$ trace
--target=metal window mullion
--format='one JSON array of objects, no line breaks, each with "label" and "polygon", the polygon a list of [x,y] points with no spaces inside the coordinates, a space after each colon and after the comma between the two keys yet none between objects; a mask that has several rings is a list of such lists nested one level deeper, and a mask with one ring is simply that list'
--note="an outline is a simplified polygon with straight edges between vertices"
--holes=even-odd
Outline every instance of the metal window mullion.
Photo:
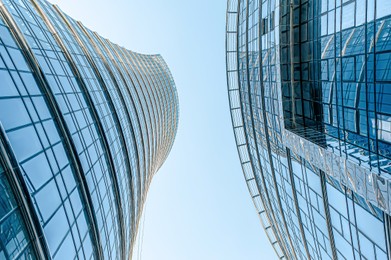
[{"label": "metal window mullion", "polygon": [[[263,77],[262,58],[260,58],[260,81],[261,85],[260,89],[261,91],[262,109],[264,125],[265,129],[266,147],[268,154],[271,172],[274,187],[277,197],[277,202],[279,210],[280,211],[283,223],[286,233],[288,236],[288,240],[290,244],[294,257],[297,258],[296,252],[289,232],[286,220],[282,206],[281,199],[279,192],[276,175],[274,168],[273,160],[271,152],[270,137],[269,137],[267,117],[266,111],[265,98],[265,94],[263,82]],[[262,39],[260,39],[259,44],[259,50],[262,54]],[[262,4],[260,7],[260,14],[262,14]],[[248,48],[246,47],[247,55],[248,53]],[[289,251],[287,247],[287,254]],[[248,42],[246,39],[246,45]],[[248,64],[248,58],[246,63]],[[286,254],[287,258],[289,256]],[[247,74],[249,73],[247,70]],[[246,36],[247,38],[247,31]],[[247,69],[248,71],[248,65]],[[249,90],[250,93],[250,87]],[[250,101],[251,103],[251,98]],[[251,112],[252,114],[252,109]],[[253,119],[253,114],[252,117]]]},{"label": "metal window mullion", "polygon": [[[166,122],[167,125],[168,130],[169,129],[167,138],[172,139],[176,134],[178,127],[179,111],[178,102],[174,103],[172,102],[177,99],[178,99],[178,94],[175,85],[174,85],[170,88],[168,86],[165,88],[166,94],[166,98],[169,98],[170,102],[170,111],[166,114],[170,121]],[[168,67],[164,60],[159,56],[158,61],[158,63],[162,71],[163,74],[164,72],[165,71],[169,71]],[[173,142],[170,142],[170,143],[165,146],[167,146],[163,160],[165,160],[168,156],[173,146]],[[171,84],[170,83],[170,81],[173,82],[172,76],[165,78],[166,84]],[[173,127],[172,127],[168,125],[171,121],[172,125],[173,123]]]},{"label": "metal window mullion", "polygon": [[[110,178],[112,179],[114,195],[116,202],[116,206],[118,214],[117,218],[118,220],[120,238],[119,238],[121,246],[121,254],[123,257],[125,248],[124,243],[124,231],[123,216],[120,191],[118,185],[118,180],[115,169],[114,164],[114,160],[113,156],[110,151],[109,143],[103,127],[103,124],[100,119],[96,108],[92,100],[91,94],[88,91],[87,85],[83,84],[82,78],[79,73],[76,67],[75,67],[80,84],[80,86],[84,92],[86,99],[87,103],[90,108],[92,113],[93,119],[96,123],[99,135],[102,137],[103,146],[107,155],[109,164],[108,169],[110,173]],[[67,19],[56,6],[53,6],[55,10],[63,20],[66,25],[75,38],[82,50],[86,58],[97,77],[98,82],[107,94],[107,88],[104,83],[102,78],[98,77],[100,75],[97,67],[81,39],[78,36],[75,30]],[[115,111],[111,103],[111,99],[107,96],[107,100],[112,110]],[[72,60],[72,57],[68,57]]]},{"label": "metal window mullion", "polygon": [[391,216],[386,213],[385,212],[383,216],[384,218],[384,226],[386,241],[386,247],[387,251],[388,259],[391,259]]},{"label": "metal window mullion", "polygon": [[[125,68],[125,64],[123,60],[122,59],[123,56],[119,55],[119,54],[115,49],[114,52],[119,60],[121,60],[120,64],[121,63],[125,71],[128,76],[128,78],[131,82],[131,85],[132,83],[134,88],[135,86],[131,77],[129,73]],[[140,223],[140,218],[136,218],[135,221],[134,226],[135,224],[135,230],[138,230],[138,227]],[[127,90],[132,101],[134,107],[136,107],[134,102],[134,98],[131,94],[128,88]],[[139,193],[141,192],[140,176],[139,175],[138,181],[140,188],[139,190],[138,188]],[[139,123],[139,126],[141,126],[139,117],[137,114],[137,119]],[[139,205],[143,205],[145,201],[141,201],[139,204]],[[138,174],[145,174],[146,169],[144,166],[144,173],[139,172],[141,173]],[[132,241],[137,237],[133,236]],[[129,88],[130,88],[129,84],[126,83]],[[143,112],[144,113],[142,106],[141,109]],[[141,198],[140,193],[139,195],[139,198]],[[146,160],[144,155],[144,161]],[[144,185],[146,185],[145,182],[144,180]],[[141,137],[143,139],[144,139],[142,135]],[[142,133],[141,129],[140,132],[141,133]],[[133,248],[130,249],[133,250]]]},{"label": "metal window mullion", "polygon": [[[174,143],[169,141],[175,136],[177,128],[177,120],[174,121],[175,118],[178,117],[178,113],[179,113],[177,104],[173,103],[175,96],[177,99],[175,85],[170,88],[170,80],[173,81],[170,77],[164,77],[163,82],[164,80],[164,86],[163,90],[164,94],[163,97],[165,101],[165,104],[169,103],[169,108],[165,113],[165,136],[164,151],[163,158],[161,158],[162,162],[167,158],[170,151]],[[159,72],[163,75],[165,71],[169,71],[167,66],[165,66],[165,62],[161,59],[161,56],[157,56],[155,61],[159,68]],[[171,121],[174,124],[175,130],[168,126]]]},{"label": "metal window mullion", "polygon": [[[70,161],[74,168],[78,182],[81,183],[81,190],[82,198],[87,210],[88,221],[93,230],[92,235],[94,242],[95,252],[98,256],[101,255],[101,246],[96,226],[97,222],[95,216],[92,212],[92,201],[86,182],[86,180],[82,171],[81,163],[79,160],[75,146],[71,138],[71,135],[67,126],[64,118],[60,111],[61,111],[56,102],[54,96],[38,63],[32,51],[19,28],[13,20],[12,16],[5,7],[1,0],[0,3],[0,10],[8,25],[21,48],[24,55],[32,69],[33,74],[36,79],[38,84],[45,96],[48,103],[49,109],[55,116],[53,117],[58,127],[65,144],[67,152],[71,159]],[[45,249],[48,258],[50,258],[50,254],[46,244],[45,245]],[[41,239],[44,240],[44,236],[42,235]]]},{"label": "metal window mullion", "polygon": [[159,158],[161,157],[162,145],[163,138],[164,134],[163,130],[164,130],[163,118],[165,113],[162,111],[165,111],[162,106],[163,102],[162,101],[159,85],[163,85],[164,86],[160,80],[160,78],[157,74],[157,69],[155,65],[154,67],[152,63],[150,57],[144,59],[144,61],[148,64],[148,68],[153,72],[148,75],[150,79],[150,81],[154,87],[151,91],[154,97],[156,103],[158,107],[157,108],[158,113],[159,111],[157,118],[159,127],[155,130],[158,131],[158,135],[157,133],[158,138],[157,141],[159,145],[157,151],[157,155],[155,159],[155,171],[159,168],[161,164]]},{"label": "metal window mullion", "polygon": [[298,219],[300,231],[303,240],[302,240],[308,259],[312,259],[308,248],[307,241],[304,230],[303,223],[301,218],[300,209],[298,201],[297,192],[295,185],[294,175],[293,171],[291,153],[289,148],[286,148],[286,150],[288,165],[289,176],[291,184],[292,191],[294,204],[295,206],[296,214]]},{"label": "metal window mullion", "polygon": [[159,114],[158,112],[162,110],[157,109],[158,104],[160,109],[159,101],[158,103],[156,99],[155,92],[151,89],[156,85],[152,82],[151,78],[150,73],[145,72],[147,71],[150,72],[150,67],[146,66],[146,62],[144,58],[140,55],[140,57],[138,57],[139,69],[140,67],[143,72],[143,81],[147,83],[146,86],[147,93],[149,97],[150,101],[150,103],[152,106],[153,115],[153,119],[154,129],[152,129],[154,132],[155,137],[153,140],[155,144],[153,147],[153,152],[154,158],[153,162],[151,166],[152,168],[151,173],[149,176],[150,179],[152,175],[156,170],[157,166],[156,167],[157,151],[157,143],[160,135],[161,134],[157,133],[158,124],[160,124],[160,119]]},{"label": "metal window mullion", "polygon": [[147,105],[147,102],[144,94],[144,90],[142,86],[139,78],[133,69],[134,65],[132,59],[131,61],[127,50],[119,49],[122,53],[121,57],[124,57],[125,65],[130,69],[127,72],[132,82],[134,87],[134,91],[136,94],[139,106],[136,106],[142,111],[143,119],[143,123],[146,127],[141,129],[141,133],[143,133],[142,137],[145,143],[148,147],[148,149],[144,148],[144,152],[145,164],[144,166],[145,174],[148,169],[150,162],[150,157],[149,155],[150,151],[146,151],[152,147],[148,138],[150,130],[147,126],[147,118],[149,114],[149,108],[144,106],[144,104]]},{"label": "metal window mullion", "polygon": [[[125,87],[129,87],[126,82],[125,78],[120,69],[116,61],[114,64],[114,65],[119,73],[123,82],[125,85]],[[109,49],[101,42],[102,45],[105,49],[107,53],[111,53],[109,51]],[[130,117],[128,110],[126,110],[126,113],[129,118],[130,121],[128,122],[131,122]],[[123,99],[122,95],[121,98],[124,106],[126,107],[125,102]],[[110,57],[113,61],[115,61],[114,56],[113,56],[110,54]],[[145,204],[144,203],[143,200],[140,204],[141,205]],[[95,37],[100,37],[97,35],[95,35]],[[138,222],[137,218],[135,221]],[[136,226],[136,230],[138,229]],[[114,77],[114,75],[111,76]],[[131,126],[132,128],[134,127],[132,126]],[[118,85],[117,87],[119,87]]]},{"label": "metal window mullion", "polygon": [[[149,133],[146,121],[147,119],[146,113],[143,106],[140,96],[141,96],[137,87],[135,83],[136,80],[139,85],[138,79],[135,76],[135,81],[133,78],[130,73],[131,67],[128,60],[126,58],[127,64],[123,58],[126,57],[125,52],[126,50],[117,47],[116,54],[119,59],[121,59],[124,69],[126,65],[125,71],[133,87],[136,97],[133,96],[131,90],[127,89],[129,95],[131,99],[136,111],[138,107],[141,111],[142,116],[137,113],[136,114],[139,125],[140,132],[140,137],[143,143],[144,143],[143,148],[143,159],[144,163],[143,168],[141,173],[141,167],[140,169],[138,181],[139,186],[138,193],[138,197],[141,198],[142,196],[141,192],[143,188],[141,184],[141,176],[143,176],[143,184],[145,184],[145,178],[147,170],[147,166],[149,165],[149,156],[147,155],[148,151],[147,152],[146,146],[150,147],[149,139],[145,138]],[[144,129],[142,126],[141,121],[143,121]],[[139,212],[139,209],[136,210]],[[121,52],[121,56],[119,52]],[[134,101],[137,100],[137,102]]]},{"label": "metal window mullion", "polygon": [[[165,104],[169,104],[171,106],[170,100],[167,99],[166,87],[169,87],[169,84],[165,78],[163,83],[159,73],[163,74],[159,65],[155,60],[153,67],[150,59],[148,62],[153,69],[152,80],[155,86],[159,107],[158,111],[162,112],[161,113],[161,117],[159,117],[159,122],[160,127],[159,131],[159,135],[161,139],[159,139],[160,143],[158,157],[156,158],[157,162],[157,166],[156,171],[161,166],[166,154],[166,149],[167,143],[170,139],[167,135],[167,128],[168,118],[167,112],[168,110]],[[162,88],[156,87],[156,85],[164,86]]]},{"label": "metal window mullion", "polygon": [[[167,130],[166,131],[166,141],[164,154],[162,160],[164,161],[167,157],[174,143],[167,141],[174,137],[176,133],[178,121],[174,119],[177,118],[179,113],[177,103],[173,103],[175,97],[178,98],[176,89],[174,84],[170,89],[170,87],[173,81],[171,74],[170,73],[169,77],[164,77],[165,84],[164,93],[164,98],[170,103],[169,107],[169,111],[167,111],[165,116],[167,121],[165,126]],[[162,75],[165,71],[169,71],[167,66],[161,56],[158,56],[156,62]],[[175,130],[168,126],[169,122],[171,122],[174,124]]]},{"label": "metal window mullion", "polygon": [[[31,196],[28,196],[29,192],[23,176],[22,172],[15,155],[14,154],[11,145],[8,140],[4,129],[0,121],[0,163],[4,168],[5,174],[16,200],[20,210],[22,218],[26,226],[27,232],[36,255],[42,259],[50,259],[50,252],[44,236],[44,232],[39,220],[39,218],[35,209]],[[7,254],[7,249],[3,252]]]},{"label": "metal window mullion", "polygon": [[156,60],[149,59],[149,63],[154,65],[153,68],[153,82],[157,85],[164,86],[161,88],[157,87],[157,97],[159,101],[159,105],[161,113],[160,124],[160,134],[161,138],[160,143],[161,148],[157,160],[157,170],[161,166],[164,160],[166,153],[167,142],[169,141],[167,128],[168,118],[168,114],[167,114],[169,110],[166,105],[169,105],[171,108],[171,100],[166,99],[168,98],[166,90],[169,86],[168,82],[165,77],[164,82],[160,75],[164,75],[161,70],[160,65]]},{"label": "metal window mullion", "polygon": [[[120,123],[119,117],[115,107],[114,102],[106,83],[94,59],[95,59],[92,52],[91,54],[86,45],[77,33],[73,35],[79,39],[81,47],[94,72],[94,73],[104,92],[108,105],[111,110],[118,134],[122,147],[121,149],[124,156],[127,170],[130,171],[129,158],[128,159],[129,149],[124,138],[122,126]],[[121,246],[121,250],[120,254],[124,259],[126,254],[125,227],[125,223],[122,206],[122,202],[125,198],[122,198],[121,191],[119,185],[119,178],[114,165],[114,155],[112,155],[109,142],[103,127],[103,123],[101,123],[101,134],[104,138],[106,145],[105,144],[111,163],[112,170],[111,173],[115,194],[116,205],[118,210],[119,232],[120,235],[119,242]],[[90,36],[80,22],[76,22],[79,27],[89,41],[91,45],[97,53],[98,57],[96,59],[100,58],[105,61],[104,56],[102,55]],[[105,67],[111,76],[112,73],[107,64],[103,62]],[[95,116],[97,121],[101,120],[96,110]],[[117,86],[117,82],[112,78],[114,85]],[[92,99],[90,97],[91,106],[94,107]]]},{"label": "metal window mullion", "polygon": [[[150,107],[151,101],[149,93],[141,72],[139,68],[137,59],[127,51],[125,49],[124,54],[134,71],[134,75],[136,79],[141,90],[141,95],[145,103],[147,112],[147,116],[145,116],[145,120],[146,126],[153,128],[154,124],[153,123],[152,117],[154,117],[154,110]],[[142,188],[141,200],[144,201],[145,197],[146,189],[145,190],[146,185],[145,184],[147,180],[146,178],[152,171],[152,163],[154,158],[151,156],[154,149],[149,137],[150,135],[153,142],[154,138],[154,133],[153,129],[146,127],[147,132],[148,148],[148,154],[147,158],[148,162],[144,178],[144,185]],[[147,97],[148,94],[149,100]],[[142,102],[141,105],[142,107]]]},{"label": "metal window mullion", "polygon": [[[171,79],[170,75],[167,77],[159,77],[159,80],[164,87],[161,92],[163,101],[164,111],[164,132],[163,149],[162,154],[160,160],[159,167],[161,167],[163,161],[165,161],[174,143],[169,140],[172,140],[176,133],[177,125],[177,120],[173,120],[178,116],[177,104],[174,102],[176,95],[175,86]],[[159,54],[159,56],[155,56],[154,62],[156,63],[158,70],[158,75],[164,75],[165,72],[169,72],[168,67],[164,66],[164,62]],[[174,132],[172,127],[170,127],[172,124],[175,128]]]},{"label": "metal window mullion", "polygon": [[[337,36],[336,38],[337,33],[341,34],[340,35],[339,45],[341,49],[342,48],[341,43],[342,45],[342,32],[338,32],[337,31],[336,14],[337,16],[336,9],[336,4],[337,0],[334,0],[334,32],[333,32],[335,36],[333,40],[334,48],[334,53],[333,51],[334,57],[333,56],[334,62],[334,78],[332,79],[334,84],[335,92],[335,107],[337,123],[338,135],[339,151],[339,155],[342,156],[342,145],[341,141],[340,120],[341,120],[339,111],[338,92],[337,67]],[[341,7],[340,14],[339,14],[341,18],[340,21],[340,28],[342,28],[342,5]],[[340,55],[340,59],[341,71],[342,69],[342,54]],[[343,106],[341,106],[342,114],[343,117],[344,111]],[[343,100],[343,93],[341,93],[341,100]],[[342,71],[341,72],[340,70],[341,76],[342,78]],[[342,89],[342,82],[340,82],[341,86]],[[322,18],[318,18],[319,20]],[[318,24],[321,25],[321,23]]]},{"label": "metal window mullion", "polygon": [[[109,56],[117,70],[123,82],[126,87],[130,88],[130,85],[128,81],[124,75],[125,75],[126,70],[124,66],[124,63],[117,51],[115,49],[112,43],[108,40],[107,39],[105,44],[101,38],[100,39],[98,34],[94,33],[101,43],[102,45],[106,50],[109,55]],[[119,88],[119,90],[123,89],[128,91],[127,92],[129,98],[132,102],[132,104],[135,109],[134,101],[133,103],[133,98],[130,92],[127,88]],[[130,113],[127,109],[126,113],[128,116],[130,122],[132,122],[130,115]],[[134,127],[135,126],[131,125],[132,132],[134,133]],[[123,100],[124,104],[125,104],[129,103],[125,101],[124,97]],[[122,93],[121,91],[119,92]]]},{"label": "metal window mullion", "polygon": [[336,247],[335,240],[333,233],[333,227],[330,214],[330,209],[329,200],[327,192],[327,187],[326,176],[324,172],[320,170],[319,172],[321,184],[322,192],[323,205],[324,207],[326,221],[330,244],[332,251],[333,258],[334,260],[338,259],[337,251]]},{"label": "metal window mullion", "polygon": [[[165,84],[162,82],[157,70],[157,63],[152,63],[151,57],[145,57],[144,62],[148,65],[146,66],[150,73],[148,73],[147,78],[149,78],[149,81],[153,88],[151,91],[154,97],[155,103],[158,112],[157,117],[157,129],[156,152],[154,164],[154,169],[153,173],[157,171],[161,164],[162,160],[162,155],[165,151],[165,141],[167,141],[166,134],[167,133],[166,128],[167,117],[166,116],[166,111],[169,109],[164,105],[166,104],[170,105],[169,101],[164,97],[166,96],[161,93],[161,89],[157,86],[162,86],[163,89],[165,89]],[[150,179],[152,178],[152,175],[149,175]],[[163,97],[165,102],[162,102]]]},{"label": "metal window mullion", "polygon": [[[277,219],[274,214],[271,204],[270,195],[268,191],[265,178],[262,167],[260,164],[259,152],[257,142],[255,142],[257,153],[258,164],[260,171],[261,178],[263,189],[265,193],[267,202],[268,202],[268,207],[270,210],[267,215],[273,229],[274,234],[279,244],[284,255],[287,255],[287,249],[285,243],[281,242],[282,235],[277,227],[271,223],[277,223]],[[247,74],[247,78],[249,73],[248,66],[248,28],[248,8],[246,8],[246,27],[244,35],[246,37],[246,54]],[[242,103],[244,99],[243,94],[243,89],[240,83],[240,76],[239,59],[240,61],[239,51],[237,51],[237,65],[239,93],[241,101]],[[237,44],[236,49],[239,50],[239,37],[243,35],[239,35],[240,23],[239,25],[241,9],[240,11],[241,1],[239,0],[238,5],[237,28],[238,32],[236,35],[237,39],[236,44]],[[251,154],[248,139],[247,130],[246,132],[247,126],[244,120],[243,121],[243,125],[245,134],[246,141],[245,145],[247,149],[249,154]],[[260,193],[259,188],[261,184],[259,183],[258,178],[256,178],[257,188]],[[250,160],[252,165],[253,171],[256,169],[254,161]],[[241,113],[243,119],[245,118],[243,107],[241,107]],[[249,84],[249,80],[247,79],[247,92],[250,87]],[[262,12],[261,7],[259,7],[260,15]],[[260,45],[259,47],[261,51],[261,40],[259,41]],[[253,114],[252,108],[250,108],[250,113]],[[246,4],[248,5],[248,0],[246,0]],[[251,117],[252,121],[254,120],[252,115]],[[253,132],[255,130],[253,124]],[[262,78],[260,75],[260,81]],[[270,220],[273,219],[273,221]]]},{"label": "metal window mullion", "polygon": [[[94,43],[93,42],[92,36],[88,37],[102,60],[107,70],[114,85],[118,92],[121,102],[121,103],[124,108],[125,114],[130,125],[130,127],[132,131],[133,134],[134,132],[133,127],[129,111],[128,111],[125,100],[122,94],[120,86],[109,63],[109,62],[103,54],[99,47]],[[127,86],[126,81],[124,78],[122,73],[116,61],[110,52],[107,46],[108,42],[104,43],[100,38],[100,36],[95,33],[93,33],[93,34],[101,46],[108,55],[112,62],[112,66],[114,66],[117,70],[121,78],[121,79],[125,86]],[[131,181],[132,180],[130,164],[131,164],[131,161],[129,156],[125,156],[127,157],[129,161],[129,165],[128,169],[130,177]],[[125,137],[123,136],[122,138],[125,144],[127,148],[128,155],[132,154],[134,152],[129,150],[129,148],[126,144]],[[133,190],[131,186],[130,188],[133,193]],[[117,116],[118,120],[119,120],[118,114]],[[121,131],[121,135],[123,132],[125,131]],[[137,146],[135,146],[137,151]],[[132,196],[132,200],[133,202],[133,198]],[[115,108],[114,111],[115,113]]]},{"label": "metal window mullion", "polygon": [[[135,65],[135,69],[139,72],[139,78],[141,78],[143,88],[146,91],[142,91],[146,101],[147,108],[149,111],[148,115],[149,115],[150,120],[149,121],[152,128],[151,130],[152,140],[155,143],[156,138],[155,137],[156,125],[155,106],[153,106],[152,99],[149,89],[149,84],[147,84],[148,79],[146,79],[146,73],[144,69],[144,66],[141,65],[140,58],[138,58],[134,57],[139,54],[137,54],[131,53],[133,54],[129,54],[129,56]],[[152,171],[153,173],[153,164],[155,157],[155,145],[149,148],[152,156],[152,158],[149,165],[150,169],[148,176],[149,176]]]},{"label": "metal window mullion", "polygon": [[167,149],[170,143],[169,141],[172,137],[172,136],[169,130],[168,124],[171,118],[169,114],[171,111],[172,106],[171,99],[168,94],[167,89],[169,85],[167,78],[162,79],[160,75],[164,75],[160,64],[155,60],[154,61],[155,65],[157,68],[154,75],[155,79],[163,88],[158,90],[158,97],[161,102],[162,110],[163,111],[162,116],[162,128],[161,130],[162,134],[162,138],[161,143],[162,149],[160,152],[158,160],[159,160],[158,165],[159,169],[166,157],[167,153]]},{"label": "metal window mullion", "polygon": [[350,211],[349,206],[350,208],[348,201],[349,200],[348,196],[348,192],[350,192],[350,190],[348,190],[345,186],[343,194],[345,198],[345,202],[347,210],[347,216],[344,216],[347,218],[349,227],[349,232],[351,244],[351,248],[353,257],[355,260],[361,260],[361,254],[359,259],[356,259],[355,249],[353,243],[354,243],[353,240],[352,222],[352,216],[350,216]]},{"label": "metal window mullion", "polygon": [[[354,200],[354,195],[353,191],[350,191],[350,195],[352,196],[352,203],[351,203],[353,208],[354,216],[355,236],[356,234],[358,246],[358,250],[360,254],[360,259],[362,255],[361,250],[361,246],[358,228],[357,221],[355,206],[356,208],[356,202]],[[353,245],[353,241],[352,239],[352,243]],[[350,222],[349,225],[351,225]]]},{"label": "metal window mullion", "polygon": [[[375,132],[375,138],[376,148],[375,153],[376,153],[377,166],[379,174],[381,173],[380,163],[379,156],[379,147],[378,128],[377,107],[377,86],[376,88],[377,82],[377,73],[376,68],[377,66],[376,61],[377,63],[376,54],[376,48],[377,42],[379,35],[377,32],[377,11],[376,13],[377,7],[377,2],[379,1],[375,1],[374,6],[374,36],[373,53],[374,57],[373,62],[374,71],[373,78],[374,82],[373,83],[374,90],[373,88],[374,96],[374,106],[375,124],[375,128],[374,126]],[[380,28],[379,33],[381,30]]]},{"label": "metal window mullion", "polygon": [[[239,81],[239,65],[237,59],[235,64],[236,68],[235,70],[227,70],[230,63],[229,55],[226,55],[227,77],[227,83],[230,109],[231,113],[231,121],[232,125],[237,127],[244,128],[244,125],[237,125],[239,122],[237,122],[233,113],[232,104],[230,97],[231,93],[230,91],[232,87],[229,80],[231,72],[238,75],[236,84],[237,84],[236,90],[239,91],[240,82]],[[235,20],[237,25],[236,30],[239,28],[238,22],[239,18],[238,11],[241,3],[237,3],[236,12],[229,11],[231,2],[230,0],[227,3],[227,9],[228,11],[226,16],[227,24],[227,28],[228,30],[228,25],[230,21],[228,14],[232,14],[232,13],[236,14]],[[276,228],[271,224],[273,223],[270,219],[269,213],[265,211],[267,220],[269,223],[269,227]],[[240,157],[239,147],[240,147],[237,134],[234,132],[238,150],[239,155]],[[236,42],[235,50],[231,52],[236,53],[236,57],[238,57],[238,42]],[[228,37],[228,33],[226,33],[226,42],[225,40],[226,47],[227,51],[229,46]],[[249,163],[254,175],[254,166],[252,161],[250,159]],[[284,255],[284,248],[280,246],[280,243],[278,242],[279,247]],[[263,196],[261,202],[265,209],[265,202]],[[236,40],[238,40],[238,35],[237,31],[234,32]],[[268,235],[269,240],[272,244],[277,241],[272,241],[271,237]],[[263,225],[265,230],[268,228],[264,226],[264,221],[261,221],[262,225]],[[273,246],[277,254],[278,253],[276,248],[277,247]],[[245,134],[244,137],[247,143],[247,137]],[[258,193],[260,188],[257,185]],[[244,170],[243,165],[243,161],[242,164],[243,172]],[[241,112],[241,113],[243,117],[243,112]],[[261,218],[260,214],[259,216],[260,220]],[[277,235],[275,239],[278,239]],[[282,259],[285,256],[281,256]],[[241,107],[237,108],[240,109]],[[244,122],[239,123],[241,124]]]},{"label": "metal window mullion", "polygon": [[[125,64],[121,56],[110,42],[107,43],[112,46],[111,47],[113,50],[113,52],[118,60],[120,60],[120,63],[123,69],[123,70],[128,77],[126,77],[130,80],[129,84],[125,78],[124,81],[126,85],[128,87],[123,89],[127,90],[126,91],[128,95],[132,105],[132,106],[136,112],[137,110],[137,106],[134,100],[135,99],[130,91],[130,88],[135,86],[129,73],[125,67]],[[143,137],[142,135],[142,131],[141,126],[140,117],[138,113],[136,113],[136,118],[138,123],[139,129],[139,133],[141,134],[141,138]],[[135,145],[138,152],[139,150],[137,144],[135,141]],[[138,160],[139,167],[139,171],[141,168],[140,161]],[[145,155],[144,158],[144,162],[146,165],[145,159]],[[140,175],[138,181],[140,182]],[[141,101],[139,101],[139,104],[141,104]],[[142,109],[141,107],[142,112],[144,113]],[[145,149],[145,146],[142,147]],[[132,124],[132,128],[133,130],[133,126]],[[124,74],[121,75],[124,76]],[[136,141],[136,137],[135,140]]]},{"label": "metal window mullion", "polygon": [[[120,89],[121,89],[118,82],[117,81],[113,71],[110,66],[108,61],[105,56],[96,44],[93,43],[92,35],[90,39],[90,40],[93,45],[93,46],[98,53],[104,64],[108,72],[113,83],[118,92],[121,104],[123,106],[125,113],[127,119],[133,132],[133,127],[131,123],[131,118],[128,110],[126,104],[125,100]],[[110,57],[112,61],[112,65],[116,68],[121,77],[121,79],[126,86],[126,83],[119,69],[117,62],[111,54],[106,45],[101,41],[100,37],[96,34],[94,34],[95,37],[101,45],[101,46]],[[126,148],[127,152],[127,156],[126,156],[129,162],[128,169],[130,177],[130,181],[132,179],[130,166],[131,162],[129,156],[134,151],[130,151],[128,146],[126,144],[125,138],[123,134],[124,131],[122,129],[121,133],[122,139]],[[119,117],[117,113],[115,112],[115,108],[113,108],[117,119],[119,122]],[[121,129],[121,123],[117,122]],[[134,190],[130,186],[131,191]]]},{"label": "metal window mullion", "polygon": [[[180,111],[178,99],[179,99],[178,94],[172,74],[171,74],[167,64],[159,54],[157,57],[158,63],[162,68],[162,73],[166,73],[168,77],[165,77],[165,79],[171,87],[169,90],[167,85],[167,90],[170,95],[169,94],[170,100],[170,112],[169,114],[170,120],[173,124],[173,127],[169,127],[170,131],[170,139],[173,139],[177,133],[179,121],[179,117]],[[164,160],[168,157],[168,153],[170,152],[172,148],[174,143],[170,141]]]}]

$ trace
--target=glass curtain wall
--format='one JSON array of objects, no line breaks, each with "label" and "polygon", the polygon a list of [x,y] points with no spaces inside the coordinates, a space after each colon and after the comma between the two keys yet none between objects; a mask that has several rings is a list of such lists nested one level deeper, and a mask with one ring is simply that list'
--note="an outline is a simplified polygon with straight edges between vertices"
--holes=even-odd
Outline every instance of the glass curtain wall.
[{"label": "glass curtain wall", "polygon": [[[391,14],[391,2],[380,0],[291,0],[228,0],[227,11],[227,36],[226,40],[228,89],[232,121],[239,154],[248,186],[266,232],[279,258],[296,259],[389,259],[391,255],[390,248],[389,183],[391,171],[390,155],[391,143],[390,126],[391,88],[387,87],[391,49],[389,21]],[[383,187],[377,180],[383,180]]]},{"label": "glass curtain wall", "polygon": [[143,55],[129,51],[105,39],[65,14],[57,7],[44,0],[1,0],[0,5],[0,140],[0,194],[0,259],[128,259],[131,255],[142,209],[151,178],[161,166],[171,149],[177,129],[179,108],[176,87],[166,63],[160,55]]}]

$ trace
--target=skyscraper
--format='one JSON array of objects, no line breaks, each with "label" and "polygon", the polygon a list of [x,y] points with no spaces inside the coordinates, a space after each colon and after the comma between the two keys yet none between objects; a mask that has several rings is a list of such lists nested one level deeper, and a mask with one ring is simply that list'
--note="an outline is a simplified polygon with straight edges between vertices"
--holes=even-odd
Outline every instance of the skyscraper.
[{"label": "skyscraper", "polygon": [[144,200],[152,178],[169,154],[176,134],[178,122],[178,99],[174,81],[166,64],[160,55],[143,55],[129,51],[101,37],[44,0],[0,0],[0,259],[130,259]]},{"label": "skyscraper", "polygon": [[390,225],[391,203],[391,9],[391,1],[385,0],[261,0],[228,0],[226,42],[228,92],[234,133],[246,182],[266,233],[279,258],[300,259],[391,259],[391,229]]}]

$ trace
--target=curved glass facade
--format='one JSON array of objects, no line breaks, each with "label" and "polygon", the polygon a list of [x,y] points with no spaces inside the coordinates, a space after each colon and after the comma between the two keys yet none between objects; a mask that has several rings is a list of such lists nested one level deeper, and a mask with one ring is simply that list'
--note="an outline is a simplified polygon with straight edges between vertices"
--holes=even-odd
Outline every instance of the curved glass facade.
[{"label": "curved glass facade", "polygon": [[229,0],[227,10],[226,46],[228,91],[233,127],[238,150],[246,182],[264,228],[279,258],[300,259],[391,259],[390,215],[391,211],[391,102],[390,67],[391,41],[389,37],[391,26],[391,2],[384,0],[291,0]]},{"label": "curved glass facade", "polygon": [[130,259],[142,209],[151,179],[167,157],[173,144],[177,130],[179,109],[176,88],[169,69],[160,55],[143,55],[129,51],[101,37],[44,0],[0,0],[0,188],[0,259]]}]

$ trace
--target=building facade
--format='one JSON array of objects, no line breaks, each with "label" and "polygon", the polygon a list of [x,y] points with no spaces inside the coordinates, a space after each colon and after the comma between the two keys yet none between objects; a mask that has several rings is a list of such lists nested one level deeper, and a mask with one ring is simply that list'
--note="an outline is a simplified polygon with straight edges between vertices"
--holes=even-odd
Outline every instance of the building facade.
[{"label": "building facade", "polygon": [[179,107],[175,84],[167,65],[160,55],[144,55],[129,51],[111,42],[85,27],[45,0],[0,0],[0,259],[130,259],[140,217],[150,182],[170,152],[177,131]]},{"label": "building facade", "polygon": [[391,259],[391,229],[390,225],[391,201],[391,0],[228,0],[226,38],[227,76],[230,107],[235,138],[246,182],[266,233],[280,259]]}]

